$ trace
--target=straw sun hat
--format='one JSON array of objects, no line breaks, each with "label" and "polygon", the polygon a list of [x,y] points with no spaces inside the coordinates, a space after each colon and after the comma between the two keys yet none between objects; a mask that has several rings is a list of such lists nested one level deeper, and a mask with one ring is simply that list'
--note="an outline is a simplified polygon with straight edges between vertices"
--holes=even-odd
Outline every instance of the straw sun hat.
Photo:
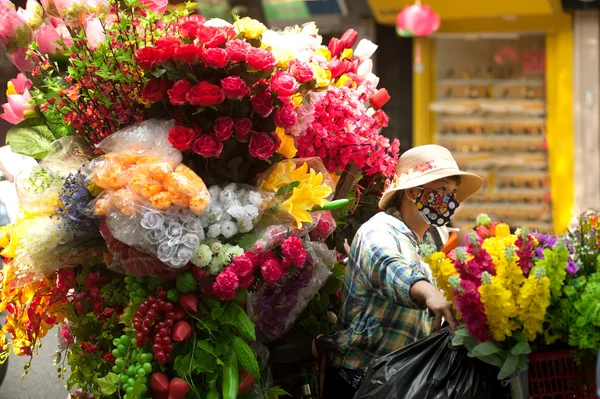
[{"label": "straw sun hat", "polygon": [[391,201],[397,191],[399,191],[424,185],[433,181],[444,178],[454,176],[460,177],[460,183],[457,189],[456,199],[461,202],[480,189],[484,182],[481,177],[473,174],[460,171],[457,164],[449,150],[441,146],[435,145],[423,145],[411,149],[405,152],[399,159],[395,176],[384,192],[378,206],[384,210],[391,206]]}]

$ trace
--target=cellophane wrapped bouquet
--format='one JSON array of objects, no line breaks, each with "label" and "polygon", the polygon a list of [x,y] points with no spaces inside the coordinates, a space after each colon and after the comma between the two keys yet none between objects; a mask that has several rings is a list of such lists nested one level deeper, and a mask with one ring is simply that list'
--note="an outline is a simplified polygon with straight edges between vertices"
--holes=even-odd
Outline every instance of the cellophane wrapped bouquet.
[{"label": "cellophane wrapped bouquet", "polygon": [[238,17],[233,24],[217,19],[206,20],[186,7],[170,12],[162,0],[91,1],[29,0],[25,10],[0,0],[0,41],[22,73],[8,84],[8,102],[1,117],[15,125],[6,138],[13,151],[36,158],[41,162],[16,179],[22,209],[16,222],[0,229],[0,247],[4,262],[0,282],[0,310],[9,312],[1,333],[2,361],[11,353],[33,357],[47,331],[57,326],[60,347],[55,361],[73,397],[142,398],[261,397],[272,391],[263,343],[285,334],[333,272],[337,254],[331,241],[338,224],[360,205],[356,180],[345,192],[337,191],[338,180],[348,181],[345,171],[352,169],[374,186],[393,174],[399,145],[378,134],[389,120],[381,108],[389,97],[371,70],[375,44],[364,40],[355,47],[358,35],[352,29],[324,46],[315,24],[272,31],[256,20]]},{"label": "cellophane wrapped bouquet", "polygon": [[500,368],[498,378],[502,380],[513,376],[526,367],[527,355],[531,352],[533,343],[537,340],[543,340],[550,318],[548,308],[559,303],[566,278],[578,271],[570,253],[567,241],[563,238],[530,233],[525,229],[518,229],[512,235],[508,225],[496,222],[492,223],[487,215],[480,215],[477,219],[477,228],[469,234],[467,246],[457,248],[447,255],[425,247],[426,262],[430,267],[438,287],[443,290],[446,297],[455,307],[460,326],[453,340],[453,345],[462,345],[468,349],[470,355]]}]

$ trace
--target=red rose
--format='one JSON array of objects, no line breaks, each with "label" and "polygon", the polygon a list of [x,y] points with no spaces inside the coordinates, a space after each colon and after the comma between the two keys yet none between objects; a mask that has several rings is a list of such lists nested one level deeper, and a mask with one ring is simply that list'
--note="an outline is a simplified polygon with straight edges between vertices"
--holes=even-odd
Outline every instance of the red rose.
[{"label": "red rose", "polygon": [[352,48],[356,42],[358,38],[358,33],[353,29],[348,29],[342,36],[340,40],[341,41],[344,48]]},{"label": "red rose", "polygon": [[262,90],[255,94],[251,101],[251,103],[253,110],[262,116],[267,117],[273,110],[272,99],[272,95],[270,91],[266,90]]},{"label": "red rose", "polygon": [[214,27],[212,26],[200,25],[197,31],[198,38],[207,48],[211,48],[218,47],[222,45],[228,40],[234,37],[236,33],[233,27],[228,26],[224,27]]},{"label": "red rose", "polygon": [[310,81],[314,78],[314,74],[312,68],[306,63],[302,61],[298,60],[292,60],[290,63],[290,73],[298,82],[303,83]]},{"label": "red rose", "polygon": [[184,105],[186,102],[186,96],[187,94],[193,86],[189,81],[185,79],[181,79],[174,84],[172,88],[167,91],[168,97],[171,104],[176,105]]},{"label": "red rose", "polygon": [[287,104],[284,104],[279,107],[279,109],[275,111],[274,116],[275,121],[278,126],[286,128],[294,126],[297,122],[297,117],[296,113],[291,105]]},{"label": "red rose", "polygon": [[164,96],[169,88],[170,81],[157,78],[153,78],[145,84],[141,91],[141,96],[146,100],[153,103],[161,100]]},{"label": "red rose", "polygon": [[244,62],[246,59],[246,55],[248,51],[252,47],[249,43],[242,40],[233,40],[226,43],[226,50],[229,57],[233,62]]},{"label": "red rose", "polygon": [[255,132],[252,136],[250,140],[249,147],[249,154],[255,158],[262,160],[265,160],[272,156],[275,153],[276,149],[275,143],[269,135],[265,133]]},{"label": "red rose", "polygon": [[176,48],[175,46],[171,46],[169,47],[165,47],[160,49],[159,55],[160,57],[160,61],[169,61],[173,60]]},{"label": "red rose", "polygon": [[221,82],[221,86],[224,93],[227,98],[232,99],[238,99],[242,98],[248,94],[250,90],[246,83],[243,79],[238,76],[230,76],[225,78]]},{"label": "red rose", "polygon": [[277,64],[276,60],[269,50],[264,49],[252,47],[248,51],[246,55],[246,61],[252,69],[257,70],[267,70],[273,68]]},{"label": "red rose", "polygon": [[179,39],[171,37],[166,37],[168,38],[163,38],[156,41],[155,43],[157,47],[162,48],[175,47],[180,45],[181,43]]},{"label": "red rose", "polygon": [[189,149],[190,146],[194,140],[195,136],[195,132],[190,128],[183,126],[173,126],[169,131],[168,136],[168,140],[175,149],[182,151]]},{"label": "red rose", "polygon": [[205,81],[202,81],[191,89],[186,96],[188,103],[202,107],[209,107],[218,104],[222,103],[224,100],[224,95],[220,87],[212,84]]},{"label": "red rose", "polygon": [[136,63],[143,69],[147,70],[151,70],[159,61],[160,56],[159,53],[159,49],[155,47],[146,47],[137,51],[135,58]]},{"label": "red rose", "polygon": [[179,32],[181,36],[181,37],[194,40],[193,39],[197,38],[197,32],[200,24],[196,21],[192,20],[180,24],[179,27]]},{"label": "red rose", "polygon": [[298,89],[298,84],[295,78],[286,72],[277,72],[272,79],[271,84],[272,89],[280,96],[290,96],[296,93]]},{"label": "red rose", "polygon": [[184,44],[174,49],[174,56],[173,54],[174,59],[180,62],[184,63],[193,64],[198,62],[202,59],[202,55],[203,49],[200,47],[193,44]]},{"label": "red rose", "polygon": [[251,120],[247,118],[236,119],[234,127],[235,136],[240,140],[245,141],[249,138],[253,125]]},{"label": "red rose", "polygon": [[227,53],[224,49],[220,48],[209,48],[205,50],[204,57],[206,64],[211,67],[218,68],[222,68],[226,66],[228,62],[228,58]]},{"label": "red rose", "polygon": [[232,118],[228,117],[218,117],[215,121],[213,128],[216,136],[222,141],[226,141],[232,136],[234,128],[234,122]]},{"label": "red rose", "polygon": [[192,149],[195,153],[207,158],[212,157],[218,157],[223,149],[223,143],[213,134],[206,134],[199,137],[193,144]]}]

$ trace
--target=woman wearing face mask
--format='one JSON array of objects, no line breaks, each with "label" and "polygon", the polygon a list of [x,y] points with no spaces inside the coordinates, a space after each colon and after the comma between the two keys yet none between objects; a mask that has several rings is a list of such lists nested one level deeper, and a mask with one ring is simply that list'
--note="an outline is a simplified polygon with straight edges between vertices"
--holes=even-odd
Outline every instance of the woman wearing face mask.
[{"label": "woman wearing face mask", "polygon": [[335,336],[339,349],[332,357],[325,381],[325,398],[351,398],[361,384],[364,369],[370,361],[424,337],[441,326],[443,317],[454,332],[456,323],[451,306],[440,291],[434,286],[430,271],[419,255],[419,249],[430,226],[444,226],[449,223],[460,202],[479,190],[483,183],[479,176],[460,171],[450,152],[442,146],[426,145],[411,149],[400,157],[395,177],[385,190],[379,204],[383,211],[373,217],[359,229],[352,243],[345,275],[342,306],[339,318],[340,329]]}]

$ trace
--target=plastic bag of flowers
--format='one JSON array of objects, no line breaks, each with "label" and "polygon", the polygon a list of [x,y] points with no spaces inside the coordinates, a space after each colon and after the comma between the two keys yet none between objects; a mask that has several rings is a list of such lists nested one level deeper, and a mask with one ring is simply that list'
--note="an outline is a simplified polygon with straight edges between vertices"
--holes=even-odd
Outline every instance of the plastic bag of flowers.
[{"label": "plastic bag of flowers", "polygon": [[172,122],[153,119],[133,125],[113,134],[101,142],[97,147],[107,154],[94,160],[91,165],[91,181],[105,192],[94,202],[93,208],[95,216],[106,216],[111,212],[117,210],[125,215],[130,216],[138,212],[140,204],[158,211],[166,211],[170,209],[187,209],[196,214],[202,214],[209,203],[210,195],[202,179],[188,167],[181,163],[182,154],[169,143],[168,136]]},{"label": "plastic bag of flowers", "polygon": [[277,285],[267,289],[263,292],[249,293],[247,301],[248,313],[253,317],[263,342],[270,342],[281,337],[288,332],[298,317],[304,310],[310,300],[325,283],[331,274],[336,260],[335,251],[329,250],[324,243],[316,242],[304,242],[303,245],[305,249],[304,256],[297,256],[293,258],[298,268],[295,273],[291,273],[284,277]]}]

